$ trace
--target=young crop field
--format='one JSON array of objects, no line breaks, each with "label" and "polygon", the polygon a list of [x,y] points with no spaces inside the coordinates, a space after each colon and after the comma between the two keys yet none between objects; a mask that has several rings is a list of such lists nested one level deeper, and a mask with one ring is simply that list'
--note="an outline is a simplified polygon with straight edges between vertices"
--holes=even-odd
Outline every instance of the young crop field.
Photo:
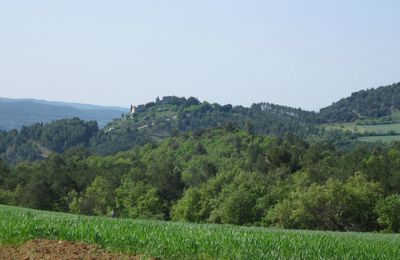
[{"label": "young crop field", "polygon": [[100,217],[90,217],[40,211],[4,206],[0,206],[0,245],[13,245],[20,244],[33,239],[44,239],[78,241],[95,244],[113,252],[156,257],[163,259],[399,259],[400,253],[400,236],[387,234],[326,232],[318,231],[298,231],[222,225],[191,224],[155,221],[120,219],[116,219]]},{"label": "young crop field", "polygon": [[349,131],[360,134],[373,133],[379,134],[383,135],[391,132],[393,133],[400,134],[400,123],[386,124],[367,125],[357,124],[354,122],[350,122],[352,123],[345,123],[325,124],[320,126],[328,130],[338,130]]},{"label": "young crop field", "polygon": [[364,142],[377,142],[390,143],[394,141],[400,141],[400,135],[387,135],[383,136],[365,136],[357,138],[357,140]]}]

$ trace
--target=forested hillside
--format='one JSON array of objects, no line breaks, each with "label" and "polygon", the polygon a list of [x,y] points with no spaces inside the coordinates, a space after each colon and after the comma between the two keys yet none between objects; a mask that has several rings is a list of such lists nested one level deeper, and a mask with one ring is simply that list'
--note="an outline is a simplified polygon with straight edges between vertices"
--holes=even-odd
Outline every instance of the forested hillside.
[{"label": "forested hillside", "polygon": [[248,108],[239,106],[212,104],[205,102],[200,102],[194,98],[163,97],[165,98],[143,105],[140,110],[132,114],[128,114],[124,117],[115,119],[101,130],[94,121],[84,121],[77,118],[60,120],[45,124],[39,123],[22,127],[20,131],[14,130],[0,133],[0,157],[10,163],[14,163],[22,161],[30,161],[45,158],[43,151],[61,153],[67,149],[76,146],[86,147],[95,154],[108,155],[127,150],[133,147],[153,142],[157,143],[177,133],[193,131],[197,132],[220,126],[238,127],[256,134],[269,134],[281,136],[286,133],[294,133],[299,136],[305,136],[318,132],[314,126],[315,113],[292,108],[265,103],[255,104]]},{"label": "forested hillside", "polygon": [[[353,93],[351,97],[343,99],[317,113],[289,107],[266,103],[254,104],[250,107],[214,104],[202,102],[195,98],[184,98],[169,96],[137,107],[133,113],[127,113],[122,117],[118,117],[101,129],[91,121],[85,122],[78,119],[66,119],[46,124],[39,123],[26,127],[22,127],[20,131],[0,132],[0,157],[10,163],[42,159],[52,152],[62,153],[66,149],[76,146],[87,147],[93,154],[110,155],[149,143],[157,143],[180,132],[199,132],[217,127],[225,126],[236,127],[258,135],[267,135],[282,136],[289,133],[308,140],[323,139],[327,138],[340,145],[345,145],[358,137],[360,141],[371,137],[371,140],[397,140],[397,135],[400,131],[396,125],[387,125],[400,120],[397,110],[400,106],[400,83],[389,86]],[[332,122],[351,121],[358,120],[351,125],[327,125],[320,127],[321,123]],[[361,126],[361,124],[386,124],[382,126],[371,127]],[[369,129],[363,131],[358,129]]]},{"label": "forested hillside", "polygon": [[52,154],[46,161],[10,166],[1,161],[0,172],[0,203],[43,209],[93,215],[107,215],[114,211],[119,217],[164,219],[197,222],[273,226],[289,228],[336,230],[369,231],[383,230],[399,232],[400,220],[395,212],[400,211],[400,147],[398,143],[387,147],[379,146],[373,147],[361,146],[347,151],[339,150],[327,142],[309,143],[292,135],[283,137],[259,136],[227,125],[216,129],[190,134],[182,133],[156,144],[150,144],[111,156],[93,156],[86,148],[71,148],[62,155]]},{"label": "forested hillside", "polygon": [[400,109],[400,83],[392,84],[392,85],[364,90],[353,93],[350,97],[344,98],[334,103],[330,106],[321,109],[319,115],[320,120],[327,123],[342,122],[351,122],[358,119],[375,118],[383,117],[392,114],[393,111]]},{"label": "forested hillside", "polygon": [[[235,126],[256,134],[268,134],[281,136],[286,133],[293,133],[299,136],[307,136],[317,132],[315,125],[316,113],[293,108],[266,103],[254,104],[250,107],[214,104],[199,101],[195,98],[165,97],[149,103],[140,107],[140,111],[133,114],[126,115],[125,118],[117,119],[110,123],[105,128],[93,142],[93,147],[96,152],[100,154],[109,154],[115,151],[120,151],[131,147],[138,143],[142,143],[146,139],[157,141],[164,139],[179,132],[200,131],[226,125]],[[138,141],[138,134],[142,137]]]},{"label": "forested hillside", "polygon": [[43,159],[48,157],[50,153],[54,152],[61,153],[70,148],[78,146],[87,147],[89,146],[90,139],[98,133],[99,129],[96,121],[90,121],[86,122],[77,118],[70,119],[63,119],[47,124],[37,123],[27,127],[22,127],[19,131],[15,130],[7,131],[0,131],[0,158],[12,164],[24,161],[31,161]]}]

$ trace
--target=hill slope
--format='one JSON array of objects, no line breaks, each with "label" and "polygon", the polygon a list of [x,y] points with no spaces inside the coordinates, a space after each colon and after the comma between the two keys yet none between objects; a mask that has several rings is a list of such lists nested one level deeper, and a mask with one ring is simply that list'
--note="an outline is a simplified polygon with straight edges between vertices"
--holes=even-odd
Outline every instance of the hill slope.
[{"label": "hill slope", "polygon": [[19,129],[23,126],[30,125],[39,122],[50,122],[54,120],[66,118],[78,117],[85,120],[96,120],[101,128],[102,127],[114,118],[120,117],[122,113],[126,111],[122,108],[112,107],[105,107],[90,105],[70,103],[44,101],[29,99],[8,99],[0,98],[0,130],[4,130]]},{"label": "hill slope", "polygon": [[305,136],[315,132],[316,130],[314,126],[316,118],[316,113],[289,107],[266,103],[262,103],[254,104],[250,107],[214,104],[199,101],[195,98],[164,97],[163,99],[140,106],[137,112],[133,114],[129,114],[124,118],[116,119],[102,130],[97,137],[92,143],[98,153],[103,154],[108,154],[115,150],[126,150],[136,144],[138,135],[145,139],[149,139],[154,141],[158,141],[163,139],[178,132],[200,131],[221,126],[231,127],[235,126],[256,134],[267,134],[280,136],[290,132],[300,136]]},{"label": "hill slope", "polygon": [[362,90],[351,94],[351,96],[340,100],[327,107],[320,109],[319,117],[324,123],[345,122],[351,122],[359,119],[374,118],[378,118],[390,115],[395,111],[400,109],[400,83],[396,83],[388,86],[368,89],[369,90]]},{"label": "hill slope", "polygon": [[[97,120],[101,128],[108,121],[115,118],[102,129],[75,120],[55,122],[48,124],[36,124],[31,127],[25,127],[22,132],[0,133],[0,157],[11,163],[27,160],[34,160],[45,157],[43,153],[43,148],[61,153],[77,144],[87,147],[95,154],[108,155],[127,150],[133,147],[151,142],[158,142],[172,135],[182,132],[200,132],[207,129],[224,126],[229,128],[234,126],[254,134],[282,136],[289,133],[305,138],[319,136],[332,131],[340,133],[334,135],[336,139],[351,139],[373,135],[375,140],[377,135],[397,135],[400,131],[396,125],[387,125],[400,121],[400,83],[384,87],[356,92],[349,97],[338,101],[331,106],[324,108],[318,113],[267,103],[254,104],[250,107],[214,104],[206,102],[201,102],[195,98],[184,98],[169,96],[137,107],[134,113],[127,114],[121,119],[122,109],[114,108],[105,111],[102,107],[77,104],[55,103],[31,100],[0,100],[0,127],[7,128],[19,128],[22,121],[29,122],[43,121],[76,116],[86,120]],[[339,122],[351,122],[351,128],[344,126]],[[343,133],[348,129],[350,134]],[[359,129],[368,129],[363,132]],[[362,125],[374,125],[366,127]],[[87,133],[85,129],[91,129]]]},{"label": "hill slope", "polygon": [[[77,118],[57,120],[47,124],[37,123],[30,126],[23,126],[20,131],[0,132],[0,157],[10,163],[15,163],[26,160],[30,161],[45,158],[49,155],[49,150],[61,153],[68,149],[78,145],[88,148],[95,154],[105,155],[112,154],[151,142],[158,142],[179,132],[199,132],[212,128],[223,126],[230,128],[239,127],[251,133],[260,134],[284,135],[286,133],[295,133],[301,136],[305,136],[315,131],[313,124],[315,117],[315,113],[287,107],[265,103],[255,104],[248,108],[239,106],[212,104],[205,102],[200,102],[194,98],[163,97],[163,99],[148,103],[137,108],[137,112],[114,120],[101,130],[93,121],[85,122]],[[54,112],[42,104],[34,104],[41,112],[50,115]],[[19,103],[10,103],[16,105],[13,111],[15,115],[23,106]],[[12,112],[11,115],[4,115],[4,117],[13,117]],[[32,103],[28,107],[33,108]],[[40,115],[36,115],[39,121]]]}]

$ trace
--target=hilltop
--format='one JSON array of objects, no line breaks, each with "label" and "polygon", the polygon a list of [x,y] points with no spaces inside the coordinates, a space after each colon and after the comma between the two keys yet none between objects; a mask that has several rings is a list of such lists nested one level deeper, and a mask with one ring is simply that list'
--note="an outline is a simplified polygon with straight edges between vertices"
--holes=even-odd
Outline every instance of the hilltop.
[{"label": "hilltop", "polygon": [[382,86],[377,88],[373,88],[352,93],[350,97],[347,97],[340,100],[327,107],[321,109],[319,115],[322,121],[326,123],[345,122],[351,122],[360,119],[379,118],[391,115],[394,112],[400,110],[400,83],[396,83],[388,86]]},{"label": "hilltop", "polygon": [[108,154],[118,146],[124,149],[131,147],[137,143],[137,136],[139,135],[143,138],[157,142],[177,133],[182,132],[199,131],[227,125],[238,127],[246,130],[254,134],[265,135],[274,135],[281,136],[287,133],[294,133],[300,136],[306,136],[316,131],[314,125],[316,118],[316,114],[305,110],[267,103],[262,103],[254,104],[250,107],[228,105],[222,105],[215,103],[201,102],[197,99],[193,97],[187,99],[179,97],[170,96],[136,107],[135,112],[127,114],[124,118],[116,119],[105,127],[93,144],[99,154]]},{"label": "hilltop", "polygon": [[152,102],[138,106],[124,117],[120,117],[107,124],[104,128],[100,128],[95,121],[86,121],[76,118],[57,120],[47,124],[39,123],[22,127],[19,131],[15,130],[6,132],[0,132],[0,157],[10,163],[42,159],[46,158],[51,151],[61,153],[75,146],[82,146],[88,148],[93,154],[106,155],[112,154],[149,143],[157,143],[180,132],[200,132],[205,130],[223,126],[229,128],[239,127],[253,134],[264,135],[268,134],[279,136],[289,133],[295,133],[300,136],[307,136],[317,129],[313,126],[316,113],[267,103],[254,104],[249,108],[239,106],[212,104],[205,102],[201,102],[195,98],[165,97]]},{"label": "hilltop", "polygon": [[348,97],[340,100],[327,107],[321,109],[318,115],[319,122],[325,124],[319,125],[320,128],[330,131],[335,131],[348,132],[358,136],[357,140],[365,142],[384,142],[388,143],[400,140],[400,82],[392,85],[364,90],[353,93]]}]

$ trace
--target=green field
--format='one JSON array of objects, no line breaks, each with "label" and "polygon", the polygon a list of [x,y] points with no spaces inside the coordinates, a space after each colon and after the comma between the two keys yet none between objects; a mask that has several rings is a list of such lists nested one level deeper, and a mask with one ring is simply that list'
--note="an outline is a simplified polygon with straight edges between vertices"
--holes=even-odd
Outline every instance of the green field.
[{"label": "green field", "polygon": [[366,136],[357,138],[357,140],[364,142],[378,142],[389,143],[395,141],[400,141],[400,135],[388,135],[384,136]]},{"label": "green field", "polygon": [[[328,124],[320,125],[320,127],[329,130],[336,130],[349,131],[360,135],[364,135],[366,136],[361,136],[357,138],[358,141],[367,142],[378,142],[389,143],[395,141],[400,141],[400,123],[387,124],[365,125],[361,125],[354,122],[348,123],[342,123]],[[376,133],[377,135],[372,136],[368,136],[368,133]],[[391,133],[393,135],[387,135]]]},{"label": "green field", "polygon": [[313,231],[295,231],[223,225],[206,225],[153,221],[103,218],[99,217],[89,217],[24,209],[6,206],[0,206],[0,244],[5,245],[22,243],[29,240],[38,238],[80,241],[95,244],[112,251],[158,257],[162,259],[398,259],[400,252],[400,235],[364,233],[348,233]]},{"label": "green field", "polygon": [[362,125],[353,122],[349,123],[342,123],[328,124],[322,125],[320,126],[328,130],[338,130],[349,131],[360,134],[364,134],[373,132],[379,134],[386,134],[390,132],[393,132],[397,134],[400,134],[400,123],[387,124],[369,125]]}]

